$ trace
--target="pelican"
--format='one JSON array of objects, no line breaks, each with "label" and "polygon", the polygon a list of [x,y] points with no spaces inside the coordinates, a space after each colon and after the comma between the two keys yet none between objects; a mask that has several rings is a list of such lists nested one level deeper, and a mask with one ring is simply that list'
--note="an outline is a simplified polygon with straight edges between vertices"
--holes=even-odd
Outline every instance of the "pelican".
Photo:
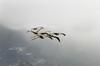
[{"label": "pelican", "polygon": [[65,33],[59,33],[62,34],[63,36],[67,36],[66,35]]},{"label": "pelican", "polygon": [[55,38],[60,42],[60,41],[59,37],[54,36],[48,33],[42,33],[40,34],[45,35],[46,34],[48,38],[52,39],[52,41],[54,37]]},{"label": "pelican", "polygon": [[59,33],[52,33],[55,35],[59,35]]},{"label": "pelican", "polygon": [[61,35],[66,36],[66,34],[62,33],[52,33],[55,35]]},{"label": "pelican", "polygon": [[[41,28],[38,27],[30,29],[34,31],[34,30],[38,30],[36,32],[38,33],[40,30],[44,29],[44,27],[39,27]],[[38,28],[39,28],[40,29],[38,29]]]},{"label": "pelican", "polygon": [[[33,28],[29,31],[27,32],[30,32],[34,34],[40,38],[43,39],[45,38],[41,35],[39,35],[39,31],[43,29],[45,27],[40,27],[39,30],[36,26],[36,28]],[[36,30],[38,31],[33,31]]]},{"label": "pelican", "polygon": [[43,39],[46,38],[46,37],[51,39],[52,41],[54,37],[56,39],[60,42],[59,34],[60,35],[67,36],[65,35],[67,34],[55,32],[54,33],[50,31],[43,32],[39,32],[43,29],[45,28],[43,27],[34,27],[36,28],[33,28],[29,31],[27,32],[30,32],[36,35],[36,38],[31,39],[33,40],[39,38]]}]

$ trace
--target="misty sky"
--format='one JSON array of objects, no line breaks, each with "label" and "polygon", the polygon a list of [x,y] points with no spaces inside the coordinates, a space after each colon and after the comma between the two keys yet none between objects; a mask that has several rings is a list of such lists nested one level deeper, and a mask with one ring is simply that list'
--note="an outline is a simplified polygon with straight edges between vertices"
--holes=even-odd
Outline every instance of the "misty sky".
[{"label": "misty sky", "polygon": [[99,35],[100,31],[99,32],[100,18],[99,20],[100,14],[100,1],[98,0],[8,0],[0,0],[0,21],[1,21],[0,23],[9,27],[12,28],[16,29],[33,27],[34,26],[41,25],[50,27],[55,28],[59,30],[63,30],[63,32],[68,32],[72,35],[76,37],[76,36],[87,37],[87,34],[89,37],[94,36],[92,37],[97,37]]},{"label": "misty sky", "polygon": [[[57,31],[61,31],[69,34],[71,38],[70,38],[72,42],[76,42],[71,44],[73,44],[73,46],[77,47],[77,52],[79,52],[79,53],[78,57],[81,54],[83,58],[84,52],[86,55],[86,57],[84,56],[86,59],[84,60],[84,64],[85,62],[88,66],[89,61],[91,66],[92,62],[94,62],[94,66],[96,64],[98,64],[97,66],[99,66],[99,63],[100,58],[98,58],[100,55],[100,39],[99,41],[100,37],[100,1],[98,0],[0,0],[0,24],[12,29],[25,29],[36,26],[40,25],[52,28],[52,29],[56,29]],[[68,48],[67,45],[65,47],[66,42],[65,42],[63,51],[66,51],[66,48]],[[85,61],[88,58],[86,58],[87,56],[89,59],[87,64]],[[67,38],[63,40],[70,40]],[[68,52],[64,53],[66,54]],[[93,54],[92,52],[93,50]],[[70,51],[69,52],[70,54]],[[94,59],[96,60],[93,60]]]},{"label": "misty sky", "polygon": [[6,0],[0,0],[1,5],[0,6],[0,16],[1,14],[0,18],[2,22],[3,20],[3,24],[7,24],[5,25],[16,28],[29,26],[32,25],[32,26],[35,25],[47,25],[57,27],[57,28],[62,27],[62,28],[65,27],[67,29],[79,28],[84,30],[85,29],[89,30],[97,28],[95,27],[100,25],[97,24],[100,24],[99,21],[100,21],[99,19],[100,15],[99,11],[100,13],[100,1],[98,0],[8,0],[10,1]]}]

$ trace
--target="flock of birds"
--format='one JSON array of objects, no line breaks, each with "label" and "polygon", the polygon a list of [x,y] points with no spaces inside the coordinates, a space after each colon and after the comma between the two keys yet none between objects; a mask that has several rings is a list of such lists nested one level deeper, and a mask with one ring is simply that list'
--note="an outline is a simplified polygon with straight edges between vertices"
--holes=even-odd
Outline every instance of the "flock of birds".
[{"label": "flock of birds", "polygon": [[44,29],[44,27],[36,27],[34,28],[30,28],[32,29],[27,31],[30,32],[35,35],[32,40],[39,38],[43,39],[48,38],[52,40],[55,38],[56,39],[60,42],[59,34],[60,35],[66,36],[66,34],[64,33],[60,33],[48,31],[42,32],[40,31]]}]

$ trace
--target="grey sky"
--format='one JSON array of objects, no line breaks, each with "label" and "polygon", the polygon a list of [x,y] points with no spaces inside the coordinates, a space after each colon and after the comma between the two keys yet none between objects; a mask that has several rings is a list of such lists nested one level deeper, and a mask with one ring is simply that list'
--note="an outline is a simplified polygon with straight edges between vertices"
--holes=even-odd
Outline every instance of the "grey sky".
[{"label": "grey sky", "polygon": [[100,1],[98,0],[8,0],[0,0],[0,23],[9,27],[12,28],[16,29],[29,28],[33,26],[41,25],[50,27],[55,28],[64,32],[69,32],[69,34],[76,38],[76,37],[80,39],[81,40],[86,40],[90,39],[94,40],[98,40],[98,37],[100,37],[100,26],[99,28],[100,22],[99,23],[100,19]]},{"label": "grey sky", "polygon": [[8,26],[9,28],[18,29],[24,29],[32,27],[39,25],[41,25],[53,28],[63,32],[67,32],[70,36],[71,34],[72,39],[79,41],[89,41],[99,42],[100,32],[100,18],[100,1],[98,0],[8,0],[0,0],[0,24],[2,24]]},{"label": "grey sky", "polygon": [[95,39],[100,36],[99,34],[100,32],[99,28],[100,22],[99,23],[100,19],[100,1],[98,0],[8,0],[0,0],[1,2],[0,9],[1,7],[0,16],[1,24],[5,25],[11,28],[18,29],[25,28],[29,28],[33,26],[41,25],[50,27],[55,28],[64,32],[70,32],[68,33],[74,36],[72,37],[76,37],[80,39],[77,40],[82,40],[87,38],[87,40],[91,38],[95,38]]},{"label": "grey sky", "polygon": [[11,27],[17,28],[21,27],[22,28],[28,26],[28,27],[32,25],[43,25],[54,26],[58,28],[60,27],[64,27],[68,29],[70,29],[77,26],[80,28],[81,28],[81,25],[83,29],[86,25],[87,29],[88,27],[92,29],[91,27],[93,27],[98,26],[100,19],[99,20],[100,14],[100,1],[98,0],[83,0],[85,1],[81,0],[8,0],[10,1],[6,0],[1,0],[2,4],[1,2],[1,19],[3,22],[3,24],[5,24]]},{"label": "grey sky", "polygon": [[[76,66],[78,66],[77,64],[77,63],[80,64],[79,66],[81,66],[81,62],[82,63],[87,65],[88,66],[100,66],[99,62],[100,60],[100,39],[99,41],[100,35],[100,1],[98,0],[0,0],[0,24],[1,24],[13,29],[24,29],[29,28],[33,26],[41,25],[53,28],[63,32],[68,33],[71,37],[71,39],[64,39],[65,41],[61,42],[65,44],[60,45],[61,47],[60,51],[62,55],[60,56],[64,57],[62,60],[65,58],[69,59],[71,60],[66,60],[70,63],[68,64],[76,64]],[[43,45],[44,51],[46,50],[44,49],[48,49],[49,48],[44,48],[46,45]],[[1,36],[4,36],[1,34],[4,34],[0,32]],[[14,43],[11,40],[12,44]],[[50,46],[49,43],[47,46]],[[4,38],[8,41],[6,38],[6,37]],[[74,65],[70,65],[68,66],[72,66]],[[7,33],[9,31],[8,29]],[[17,36],[13,37],[16,38],[16,37]],[[58,46],[57,44],[56,48]],[[78,61],[75,60],[78,59]],[[14,41],[16,42],[15,39]],[[67,42],[70,41],[69,43]],[[4,31],[6,31],[5,29]],[[73,59],[73,63],[72,61]],[[7,34],[8,36],[8,33]],[[2,45],[2,42],[1,43]],[[59,54],[59,51],[58,52]],[[71,58],[68,58],[69,57]]]}]

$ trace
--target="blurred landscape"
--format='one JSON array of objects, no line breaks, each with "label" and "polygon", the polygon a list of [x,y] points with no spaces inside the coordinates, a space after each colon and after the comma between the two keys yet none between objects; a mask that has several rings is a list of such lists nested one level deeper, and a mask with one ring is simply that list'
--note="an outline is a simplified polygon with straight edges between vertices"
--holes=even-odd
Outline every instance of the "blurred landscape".
[{"label": "blurred landscape", "polygon": [[[14,66],[19,63],[19,65],[17,66],[33,66],[31,65],[36,66],[95,66],[93,65],[98,66],[100,65],[99,60],[100,60],[99,55],[99,48],[94,46],[88,46],[88,43],[86,47],[86,45],[81,46],[82,43],[83,45],[83,42],[79,44],[77,43],[80,43],[72,40],[66,39],[67,40],[63,39],[62,43],[57,43],[57,41],[51,41],[47,39],[43,40],[39,39],[35,40],[31,40],[30,36],[29,35],[26,31],[22,30],[13,30],[8,28],[1,25],[0,26],[0,65],[5,66]],[[86,44],[85,42],[84,44]]]}]

